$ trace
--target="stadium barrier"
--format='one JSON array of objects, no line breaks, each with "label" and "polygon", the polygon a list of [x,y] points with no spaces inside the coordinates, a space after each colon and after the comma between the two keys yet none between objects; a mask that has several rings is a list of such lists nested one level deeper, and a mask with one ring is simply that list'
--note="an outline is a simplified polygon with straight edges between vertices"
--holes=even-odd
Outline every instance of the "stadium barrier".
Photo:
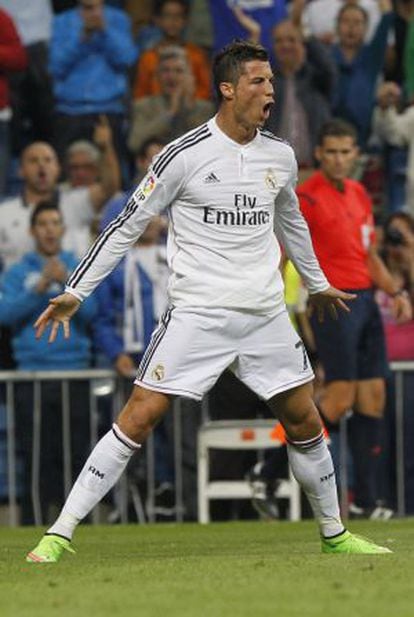
[{"label": "stadium barrier", "polygon": [[[18,461],[16,447],[15,404],[15,387],[18,382],[32,382],[34,386],[32,471],[31,494],[35,524],[42,524],[39,488],[39,469],[41,446],[40,440],[41,418],[41,383],[45,381],[57,381],[61,383],[61,397],[64,495],[68,496],[73,480],[71,470],[71,441],[69,385],[72,380],[89,381],[89,411],[90,445],[92,449],[98,439],[98,426],[99,422],[98,399],[105,395],[112,394],[113,417],[122,407],[128,395],[126,386],[131,387],[131,383],[120,380],[112,370],[95,369],[75,371],[0,371],[0,485],[7,487],[3,496],[8,508],[7,518],[9,526],[17,526],[19,521],[18,508]],[[131,504],[140,523],[156,521],[155,493],[155,459],[154,436],[150,435],[145,448],[146,468],[146,494],[145,505],[135,482],[130,480],[127,473],[123,475],[115,490],[115,504],[119,511],[119,520],[123,523],[129,523]],[[411,410],[404,410],[404,375],[408,372],[414,372],[414,362],[393,362],[390,369],[395,373],[396,392],[395,397],[396,419],[396,476],[397,516],[405,516],[404,445],[404,413]],[[183,493],[183,468],[182,401],[175,398],[172,411],[174,480],[174,494],[175,498],[174,517],[178,523],[184,520],[185,507]],[[340,433],[340,469],[341,503],[343,512],[347,513],[348,505],[347,451],[346,422],[342,422]],[[201,404],[201,424],[208,422],[208,399]],[[93,523],[102,522],[100,508],[96,507],[90,516]],[[5,459],[5,470],[1,465]]]}]

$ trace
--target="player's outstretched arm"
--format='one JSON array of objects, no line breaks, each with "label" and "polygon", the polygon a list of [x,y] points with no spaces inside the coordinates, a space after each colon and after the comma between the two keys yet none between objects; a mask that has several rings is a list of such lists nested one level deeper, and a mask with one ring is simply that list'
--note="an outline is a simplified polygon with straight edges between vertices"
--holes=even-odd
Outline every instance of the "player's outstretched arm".
[{"label": "player's outstretched arm", "polygon": [[327,310],[333,319],[337,319],[337,308],[346,312],[351,312],[347,302],[354,300],[357,296],[353,294],[342,291],[330,286],[325,290],[310,295],[309,298],[311,305],[317,312],[319,321],[324,321],[325,311]]},{"label": "player's outstretched arm", "polygon": [[34,325],[36,332],[36,338],[40,338],[49,324],[52,325],[48,341],[51,343],[56,339],[60,325],[62,325],[65,339],[69,338],[70,334],[70,320],[81,304],[80,300],[70,293],[66,292],[56,297],[51,299],[48,306],[41,314],[36,321]]}]

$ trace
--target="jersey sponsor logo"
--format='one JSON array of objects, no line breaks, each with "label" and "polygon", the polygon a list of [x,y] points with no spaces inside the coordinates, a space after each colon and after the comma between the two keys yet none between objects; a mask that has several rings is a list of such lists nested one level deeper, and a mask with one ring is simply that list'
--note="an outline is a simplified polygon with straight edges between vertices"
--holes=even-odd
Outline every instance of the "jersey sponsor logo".
[{"label": "jersey sponsor logo", "polygon": [[203,209],[203,222],[207,224],[211,224],[227,226],[254,226],[265,225],[270,222],[270,213],[266,210],[243,210],[239,209],[235,210],[230,210],[216,209],[206,206]]},{"label": "jersey sponsor logo", "polygon": [[230,210],[212,208],[208,206],[203,207],[203,223],[227,226],[256,226],[269,224],[271,217],[269,210],[256,209],[257,201],[257,197],[253,195],[241,194],[234,194],[234,208]]},{"label": "jersey sponsor logo", "polygon": [[214,172],[210,172],[207,176],[204,177],[203,182],[205,184],[209,184],[220,183],[220,179]]}]

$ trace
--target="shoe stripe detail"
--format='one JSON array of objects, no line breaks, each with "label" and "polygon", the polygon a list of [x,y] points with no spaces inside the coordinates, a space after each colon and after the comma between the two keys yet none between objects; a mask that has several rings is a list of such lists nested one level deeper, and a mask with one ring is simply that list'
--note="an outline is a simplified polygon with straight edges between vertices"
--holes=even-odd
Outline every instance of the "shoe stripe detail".
[{"label": "shoe stripe detail", "polygon": [[65,540],[69,542],[71,542],[71,539],[61,534],[53,532],[47,532],[43,535],[48,536],[56,536]]}]

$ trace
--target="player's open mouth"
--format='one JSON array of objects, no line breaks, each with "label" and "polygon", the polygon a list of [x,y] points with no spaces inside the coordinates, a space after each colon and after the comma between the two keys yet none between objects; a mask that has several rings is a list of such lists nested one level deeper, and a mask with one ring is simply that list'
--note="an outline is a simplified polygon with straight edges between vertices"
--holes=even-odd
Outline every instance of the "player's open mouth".
[{"label": "player's open mouth", "polygon": [[269,117],[271,108],[273,103],[271,102],[267,103],[263,106],[263,113],[266,118],[268,118]]}]

